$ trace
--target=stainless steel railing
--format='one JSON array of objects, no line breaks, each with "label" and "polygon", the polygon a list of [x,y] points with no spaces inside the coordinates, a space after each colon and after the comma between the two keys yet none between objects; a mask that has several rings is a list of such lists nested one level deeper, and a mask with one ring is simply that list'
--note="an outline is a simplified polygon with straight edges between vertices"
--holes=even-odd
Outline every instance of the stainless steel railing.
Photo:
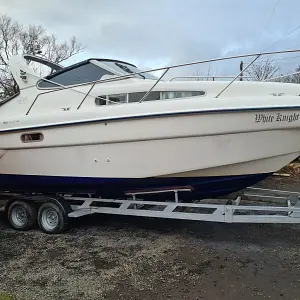
[{"label": "stainless steel railing", "polygon": [[[77,90],[74,88],[86,85],[93,84],[93,85],[98,84],[109,82],[113,82],[129,78],[133,76],[145,73],[160,71],[164,71],[160,77],[156,81],[141,99],[139,103],[143,102],[156,85],[159,83],[169,70],[182,67],[195,65],[213,62],[229,60],[240,58],[253,57],[255,58],[241,71],[234,77],[230,77],[233,78],[215,97],[220,97],[223,92],[244,72],[261,56],[278,54],[289,53],[300,52],[300,49],[296,49],[294,50],[288,50],[268,52],[264,52],[248,54],[231,56],[204,60],[187,63],[179,64],[165,67],[150,69],[145,71],[135,72],[127,75],[117,76],[110,78],[102,80],[101,79],[93,81],[72,86],[72,87],[62,85],[38,76],[30,74],[51,83],[56,85],[61,88],[57,90],[65,89],[69,89],[74,91],[80,93],[84,94],[84,98],[81,102],[77,109],[79,109],[87,97],[99,97],[91,94],[92,88],[86,93]],[[104,100],[112,102],[107,99]],[[28,110],[27,114],[30,112]],[[31,109],[33,104],[30,109]]]}]

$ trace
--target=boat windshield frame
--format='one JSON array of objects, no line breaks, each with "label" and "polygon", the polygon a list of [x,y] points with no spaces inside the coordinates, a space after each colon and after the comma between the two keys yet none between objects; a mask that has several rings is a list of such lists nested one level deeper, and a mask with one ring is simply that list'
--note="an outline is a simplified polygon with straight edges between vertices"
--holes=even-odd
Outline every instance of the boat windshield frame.
[{"label": "boat windshield frame", "polygon": [[[61,87],[62,84],[57,84],[58,82],[53,81],[55,77],[60,75],[65,74],[73,70],[79,69],[82,67],[90,65],[97,69],[107,72],[107,75],[111,75],[115,77],[120,77],[124,76],[129,78],[150,79],[156,81],[158,78],[148,73],[145,73],[139,69],[134,65],[124,61],[109,59],[105,59],[92,58],[80,62],[60,69],[45,76],[38,81],[37,84],[38,89],[53,89]],[[102,79],[103,75],[100,76],[100,77],[94,80],[89,80],[79,83],[75,82],[72,84],[62,85],[67,87],[93,83],[95,80],[97,81]],[[55,86],[42,86],[42,82],[51,82],[52,80]]]},{"label": "boat windshield frame", "polygon": [[141,79],[146,79],[155,80],[159,79],[157,77],[149,73],[142,73],[141,75],[142,70],[138,68],[134,65],[130,63],[123,61],[116,60],[98,59],[90,59],[90,62],[113,73],[118,76],[131,75],[134,77]]},{"label": "boat windshield frame", "polygon": [[[141,78],[144,79],[151,76],[153,80],[157,80],[158,78],[152,75],[147,76],[143,71],[137,68],[137,66],[127,62],[119,60],[107,59],[91,58],[86,60],[85,60],[75,64],[65,67],[63,67],[56,71],[43,77],[44,78],[49,80],[55,76],[69,71],[86,64],[91,63],[99,67],[99,68],[103,68],[113,73],[117,73],[114,75],[121,76],[128,75],[132,74],[133,77]],[[117,69],[115,69],[108,65],[110,63],[118,63],[118,64],[133,68],[135,69],[130,72],[123,70],[123,73],[121,68]],[[98,62],[99,64],[96,63]]]},{"label": "boat windshield frame", "polygon": [[[64,67],[58,63],[52,62],[44,58],[37,56],[26,54],[22,56],[24,57],[24,59],[35,62],[39,63],[48,67],[55,71],[56,72],[51,73],[51,75],[60,71],[64,69]],[[47,76],[50,75],[49,73]]]}]

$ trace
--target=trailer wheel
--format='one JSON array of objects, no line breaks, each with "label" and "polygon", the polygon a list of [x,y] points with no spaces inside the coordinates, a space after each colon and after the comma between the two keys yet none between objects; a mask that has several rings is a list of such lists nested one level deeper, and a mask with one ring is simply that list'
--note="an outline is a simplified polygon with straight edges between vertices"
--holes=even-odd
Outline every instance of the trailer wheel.
[{"label": "trailer wheel", "polygon": [[11,227],[17,230],[22,230],[22,231],[30,229],[36,224],[37,216],[37,212],[36,208],[32,203],[21,201],[15,201],[9,206],[7,214],[9,223],[10,223]]},{"label": "trailer wheel", "polygon": [[68,224],[68,217],[62,206],[58,204],[51,202],[46,202],[39,208],[38,215],[38,224],[41,230],[46,233],[51,234],[59,233],[63,232],[66,228]]}]

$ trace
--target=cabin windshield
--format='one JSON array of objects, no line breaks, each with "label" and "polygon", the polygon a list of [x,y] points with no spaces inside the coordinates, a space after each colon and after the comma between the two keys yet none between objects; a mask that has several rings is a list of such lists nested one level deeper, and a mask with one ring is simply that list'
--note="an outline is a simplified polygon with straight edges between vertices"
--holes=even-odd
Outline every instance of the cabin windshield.
[{"label": "cabin windshield", "polygon": [[[56,88],[60,86],[69,86],[74,85],[83,84],[96,81],[101,79],[104,75],[110,75],[122,76],[136,73],[142,71],[130,64],[122,62],[110,60],[103,60],[91,59],[91,60],[58,70],[58,71],[46,76],[44,80],[41,80],[38,84],[38,88]],[[142,79],[152,79],[157,80],[156,77],[148,73],[144,73],[140,75],[136,74],[132,76]]]},{"label": "cabin windshield", "polygon": [[80,64],[74,67],[68,67],[52,74],[44,78],[47,80],[40,81],[38,85],[39,88],[53,88],[61,86],[69,86],[74,85],[83,84],[96,81],[101,79],[105,75],[113,75],[113,73],[103,68],[97,66],[90,62],[86,62],[88,63]]},{"label": "cabin windshield", "polygon": [[[130,64],[124,62],[114,61],[104,61],[98,60],[94,62],[94,63],[100,66],[105,65],[105,67],[116,75],[122,76],[141,72],[143,71],[139,69],[138,68]],[[135,74],[134,76],[141,79],[146,79],[157,80],[158,78],[151,74],[146,72],[146,73],[139,74]]]}]

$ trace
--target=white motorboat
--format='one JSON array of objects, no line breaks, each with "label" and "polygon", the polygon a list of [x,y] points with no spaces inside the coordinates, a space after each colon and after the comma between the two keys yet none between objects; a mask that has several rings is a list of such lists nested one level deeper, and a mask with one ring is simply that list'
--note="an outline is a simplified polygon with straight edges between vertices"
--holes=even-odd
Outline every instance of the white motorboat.
[{"label": "white motorboat", "polygon": [[[2,102],[0,108],[0,157],[0,190],[6,191],[55,193],[59,192],[86,193],[96,193],[103,197],[123,197],[126,192],[136,190],[188,187],[191,192],[183,194],[182,199],[196,199],[224,195],[253,185],[297,158],[300,152],[300,85],[274,82],[236,81],[164,81],[138,69],[134,65],[121,61],[102,59],[89,59],[68,67],[63,67],[36,56],[24,55],[13,57],[10,62],[10,69],[20,89],[20,93]],[[31,68],[28,60],[52,68],[51,74],[41,79]]]}]

